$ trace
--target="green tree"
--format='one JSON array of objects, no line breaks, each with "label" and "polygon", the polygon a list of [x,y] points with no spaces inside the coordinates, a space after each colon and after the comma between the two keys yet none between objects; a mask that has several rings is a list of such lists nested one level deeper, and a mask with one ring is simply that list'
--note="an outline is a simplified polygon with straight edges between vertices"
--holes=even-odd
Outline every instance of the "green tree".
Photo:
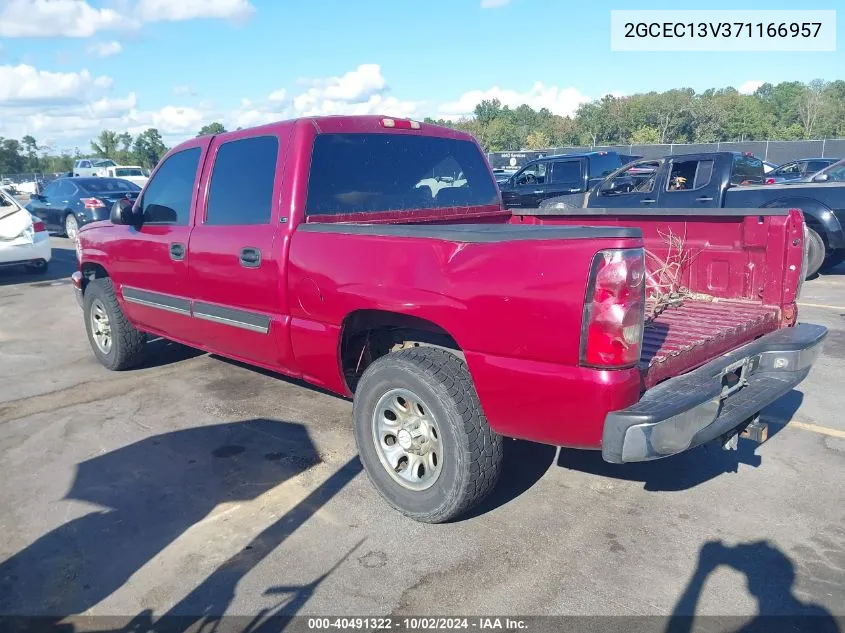
[{"label": "green tree", "polygon": [[216,121],[205,125],[199,130],[197,136],[212,135],[221,134],[227,131],[222,123]]},{"label": "green tree", "polygon": [[127,132],[122,133],[117,135],[117,139],[118,147],[116,151],[116,161],[120,164],[126,164],[134,162],[134,158],[132,149],[133,141],[132,135]]},{"label": "green tree", "polygon": [[37,153],[39,149],[35,138],[30,135],[26,135],[21,139],[21,143],[24,152],[27,158],[27,163],[26,167],[28,171],[38,171],[40,167],[38,155]]},{"label": "green tree", "polygon": [[5,174],[15,174],[25,172],[25,162],[24,158],[21,154],[21,146],[19,142],[13,139],[5,139],[0,136],[0,173]]},{"label": "green tree", "polygon": [[653,127],[643,126],[633,132],[630,137],[631,144],[656,144],[660,142],[660,132]]},{"label": "green tree", "polygon": [[149,128],[138,135],[135,140],[133,150],[135,155],[135,159],[144,167],[151,169],[157,165],[163,155],[167,152],[167,148],[163,141],[159,131],[155,128]]},{"label": "green tree", "polygon": [[119,136],[116,132],[109,130],[102,130],[97,139],[90,141],[91,148],[95,155],[99,157],[115,159],[119,142]]}]

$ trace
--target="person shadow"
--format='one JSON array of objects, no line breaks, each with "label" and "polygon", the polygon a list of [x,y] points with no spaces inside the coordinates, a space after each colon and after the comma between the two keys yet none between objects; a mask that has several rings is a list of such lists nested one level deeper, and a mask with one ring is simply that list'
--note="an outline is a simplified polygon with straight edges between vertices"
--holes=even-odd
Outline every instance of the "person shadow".
[{"label": "person shadow", "polygon": [[[69,630],[59,623],[69,615],[83,613],[118,590],[144,565],[223,502],[248,502],[320,462],[319,454],[302,424],[266,419],[250,420],[195,427],[152,436],[78,464],[73,482],[65,498],[88,502],[102,508],[60,525],[0,564],[0,620],[11,626],[37,616],[40,630]],[[175,614],[224,614],[239,579],[361,471],[357,455],[306,498],[213,574],[175,608]]]},{"label": "person shadow", "polygon": [[719,618],[708,616],[709,624],[718,619],[717,630],[741,633],[796,633],[806,631],[816,633],[841,633],[836,618],[821,605],[803,602],[796,597],[793,591],[796,574],[794,565],[787,555],[767,541],[758,541],[729,546],[720,541],[709,541],[702,546],[694,573],[677,603],[667,623],[665,633],[687,633],[697,630],[710,630],[709,625],[697,628],[695,615],[704,585],[709,576],[721,566],[727,566],[745,575],[749,593],[756,599],[759,613],[750,620],[743,621],[740,617],[727,616]]}]

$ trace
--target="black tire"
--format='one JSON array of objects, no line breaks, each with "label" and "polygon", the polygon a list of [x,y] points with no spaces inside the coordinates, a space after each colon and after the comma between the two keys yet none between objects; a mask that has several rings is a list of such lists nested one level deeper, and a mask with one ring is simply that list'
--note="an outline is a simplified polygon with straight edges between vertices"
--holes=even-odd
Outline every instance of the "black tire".
[{"label": "black tire", "polygon": [[825,246],[821,236],[813,229],[807,226],[808,246],[808,261],[805,279],[813,277],[819,270],[824,262],[825,254]]},{"label": "black tire", "polygon": [[[100,278],[89,282],[85,290],[83,300],[83,312],[86,331],[94,355],[100,363],[110,370],[119,371],[135,367],[142,359],[145,351],[146,335],[132,326],[126,318],[117,302],[111,278]],[[107,315],[111,333],[111,344],[107,352],[101,349],[95,339],[92,327],[92,307],[98,304],[103,307]]]},{"label": "black tire", "polygon": [[[496,485],[501,469],[504,441],[489,426],[483,413],[470,375],[463,361],[450,352],[435,348],[418,347],[390,353],[376,360],[364,372],[356,388],[353,410],[355,437],[361,461],[373,485],[389,504],[410,518],[427,523],[443,523],[464,514],[488,495]],[[442,445],[444,455],[440,472],[433,484],[425,490],[410,490],[398,483],[380,460],[373,434],[375,408],[382,396],[395,389],[406,389],[419,397],[437,421],[438,440]]]},{"label": "black tire", "polygon": [[833,251],[826,256],[820,270],[825,272],[841,264],[845,261],[845,249],[840,249]]},{"label": "black tire", "polygon": [[24,271],[28,274],[42,274],[46,273],[49,267],[49,262],[42,260],[37,261],[39,262],[26,264],[24,267]]}]

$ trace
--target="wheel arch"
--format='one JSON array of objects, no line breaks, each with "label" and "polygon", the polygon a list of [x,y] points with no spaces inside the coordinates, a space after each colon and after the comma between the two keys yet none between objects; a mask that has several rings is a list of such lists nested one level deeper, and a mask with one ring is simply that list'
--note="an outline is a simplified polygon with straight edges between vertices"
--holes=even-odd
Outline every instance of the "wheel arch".
[{"label": "wheel arch", "polygon": [[826,249],[831,249],[830,242],[833,233],[843,230],[836,217],[827,206],[816,200],[804,197],[789,197],[776,200],[766,204],[761,208],[796,208],[801,210],[807,225],[819,234],[823,241]]},{"label": "wheel arch", "polygon": [[443,327],[428,319],[393,311],[373,309],[360,309],[347,314],[341,325],[338,347],[338,355],[342,379],[350,393],[354,393],[359,379],[364,370],[375,360],[393,351],[415,347],[430,347],[442,349],[465,361],[463,351],[453,336]]}]

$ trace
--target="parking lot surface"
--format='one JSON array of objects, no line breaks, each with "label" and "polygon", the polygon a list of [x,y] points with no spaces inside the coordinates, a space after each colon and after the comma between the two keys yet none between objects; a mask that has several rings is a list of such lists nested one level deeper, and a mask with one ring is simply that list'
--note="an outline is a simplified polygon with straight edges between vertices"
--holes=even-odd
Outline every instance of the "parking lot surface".
[{"label": "parking lot surface", "polygon": [[[179,615],[255,614],[416,615],[560,614],[611,615],[845,613],[845,268],[805,283],[800,318],[831,328],[824,351],[809,379],[767,411],[771,438],[759,446],[743,440],[735,453],[711,445],[659,462],[622,466],[605,464],[599,454],[507,441],[505,471],[495,495],[469,517],[445,526],[412,522],[388,507],[371,487],[356,456],[351,425],[351,403],[280,377],[159,340],[150,343],[149,361],[137,370],[111,374],[94,361],[68,279],[76,261],[69,241],[54,238],[53,262],[42,278],[0,271],[0,614]],[[550,414],[559,415],[555,397],[549,394]]]}]

